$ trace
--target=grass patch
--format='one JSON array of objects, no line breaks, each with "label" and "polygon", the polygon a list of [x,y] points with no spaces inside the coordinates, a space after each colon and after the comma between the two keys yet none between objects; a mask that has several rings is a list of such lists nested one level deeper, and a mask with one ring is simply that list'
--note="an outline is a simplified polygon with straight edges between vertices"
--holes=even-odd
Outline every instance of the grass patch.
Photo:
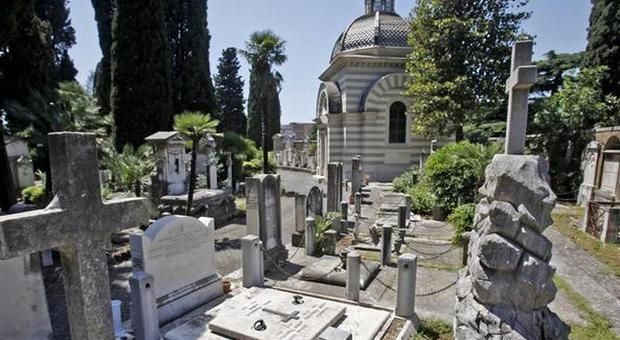
[{"label": "grass patch", "polygon": [[594,310],[586,299],[572,288],[568,282],[556,274],[554,278],[554,282],[558,288],[564,292],[571,303],[578,310],[580,314],[586,321],[586,326],[576,325],[571,325],[571,333],[568,338],[575,340],[620,340],[620,337],[616,334],[610,321],[602,314]]},{"label": "grass patch", "polygon": [[445,271],[453,272],[457,272],[463,267],[460,265],[434,262],[422,260],[418,262],[418,266],[420,267]]},{"label": "grass patch", "polygon": [[574,226],[574,221],[582,218],[585,210],[581,208],[574,208],[571,212],[553,213],[554,223],[554,228],[559,232],[573,241],[576,245],[601,262],[608,266],[610,271],[617,277],[620,277],[620,248],[620,244],[606,244],[586,233]]},{"label": "grass patch", "polygon": [[421,320],[421,324],[417,334],[413,339],[416,340],[448,340],[452,339],[452,325],[442,320],[431,318]]}]

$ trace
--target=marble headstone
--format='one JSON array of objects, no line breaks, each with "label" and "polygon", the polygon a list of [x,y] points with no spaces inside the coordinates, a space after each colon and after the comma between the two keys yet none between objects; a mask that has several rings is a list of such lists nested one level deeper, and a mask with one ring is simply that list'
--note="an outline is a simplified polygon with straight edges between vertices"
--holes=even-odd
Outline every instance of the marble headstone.
[{"label": "marble headstone", "polygon": [[134,272],[146,272],[154,277],[156,296],[160,326],[187,313],[195,308],[223,295],[222,280],[215,267],[214,230],[214,221],[210,218],[197,219],[185,216],[168,216],[159,220],[152,225],[142,234],[131,234],[131,252]]}]

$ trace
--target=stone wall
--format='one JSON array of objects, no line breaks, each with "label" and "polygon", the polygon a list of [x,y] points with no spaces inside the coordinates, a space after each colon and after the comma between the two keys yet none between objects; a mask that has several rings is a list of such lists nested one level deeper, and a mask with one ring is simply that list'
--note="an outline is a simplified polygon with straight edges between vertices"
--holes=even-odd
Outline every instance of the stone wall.
[{"label": "stone wall", "polygon": [[277,170],[277,174],[279,174],[281,179],[281,188],[288,193],[295,193],[307,195],[311,188],[315,186],[319,187],[323,192],[327,192],[327,182],[325,177],[313,175],[312,171],[303,169],[280,167]]}]

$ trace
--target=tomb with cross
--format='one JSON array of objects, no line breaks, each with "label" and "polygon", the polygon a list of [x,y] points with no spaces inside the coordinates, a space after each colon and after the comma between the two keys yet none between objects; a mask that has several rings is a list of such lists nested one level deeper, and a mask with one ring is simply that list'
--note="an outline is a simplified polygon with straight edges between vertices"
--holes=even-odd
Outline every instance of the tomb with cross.
[{"label": "tomb with cross", "polygon": [[112,233],[120,230],[147,224],[149,220],[147,199],[136,198],[104,203],[101,198],[98,172],[97,151],[94,134],[61,132],[49,134],[49,145],[54,194],[54,199],[46,209],[0,217],[0,260],[10,259],[54,248],[60,252],[65,278],[65,292],[71,335],[72,339],[98,340],[114,338],[107,264],[107,259],[105,251]]},{"label": "tomb with cross", "polygon": [[533,45],[533,41],[518,41],[513,48],[511,70],[511,75],[507,82],[506,91],[509,95],[507,130],[505,146],[505,154],[520,155],[524,153],[525,147],[527,128],[529,96],[529,90],[537,82],[537,67],[532,64]]}]

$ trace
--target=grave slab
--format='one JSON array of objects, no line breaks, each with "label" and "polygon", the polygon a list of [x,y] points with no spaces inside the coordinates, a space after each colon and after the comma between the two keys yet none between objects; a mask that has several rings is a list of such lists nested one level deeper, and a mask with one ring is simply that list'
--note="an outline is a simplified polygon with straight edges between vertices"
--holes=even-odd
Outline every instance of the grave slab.
[{"label": "grave slab", "polygon": [[[327,255],[322,257],[317,261],[308,266],[301,271],[300,279],[304,280],[325,283],[344,287],[346,286],[347,270],[342,268],[342,262],[339,257]],[[361,289],[366,289],[381,267],[378,263],[363,261],[362,262],[360,273],[360,285]]]},{"label": "grave slab", "polygon": [[[300,305],[293,305],[292,302],[296,294],[273,289],[255,287],[244,291],[205,312],[177,328],[167,332],[164,336],[165,340],[263,339],[318,339],[321,333],[330,327],[334,327],[352,334],[353,339],[368,340],[375,339],[384,328],[391,314],[387,311],[358,306],[337,301],[306,296],[302,295],[304,303]],[[286,322],[282,321],[282,316],[260,310],[261,303],[275,309],[280,308],[292,311],[300,310],[299,319],[293,319]],[[259,334],[241,335],[250,333],[257,315],[267,323],[267,329]],[[233,328],[234,334],[217,334],[218,327]],[[244,312],[252,315],[247,318],[239,316]],[[325,312],[320,314],[315,312],[322,310]]]}]

